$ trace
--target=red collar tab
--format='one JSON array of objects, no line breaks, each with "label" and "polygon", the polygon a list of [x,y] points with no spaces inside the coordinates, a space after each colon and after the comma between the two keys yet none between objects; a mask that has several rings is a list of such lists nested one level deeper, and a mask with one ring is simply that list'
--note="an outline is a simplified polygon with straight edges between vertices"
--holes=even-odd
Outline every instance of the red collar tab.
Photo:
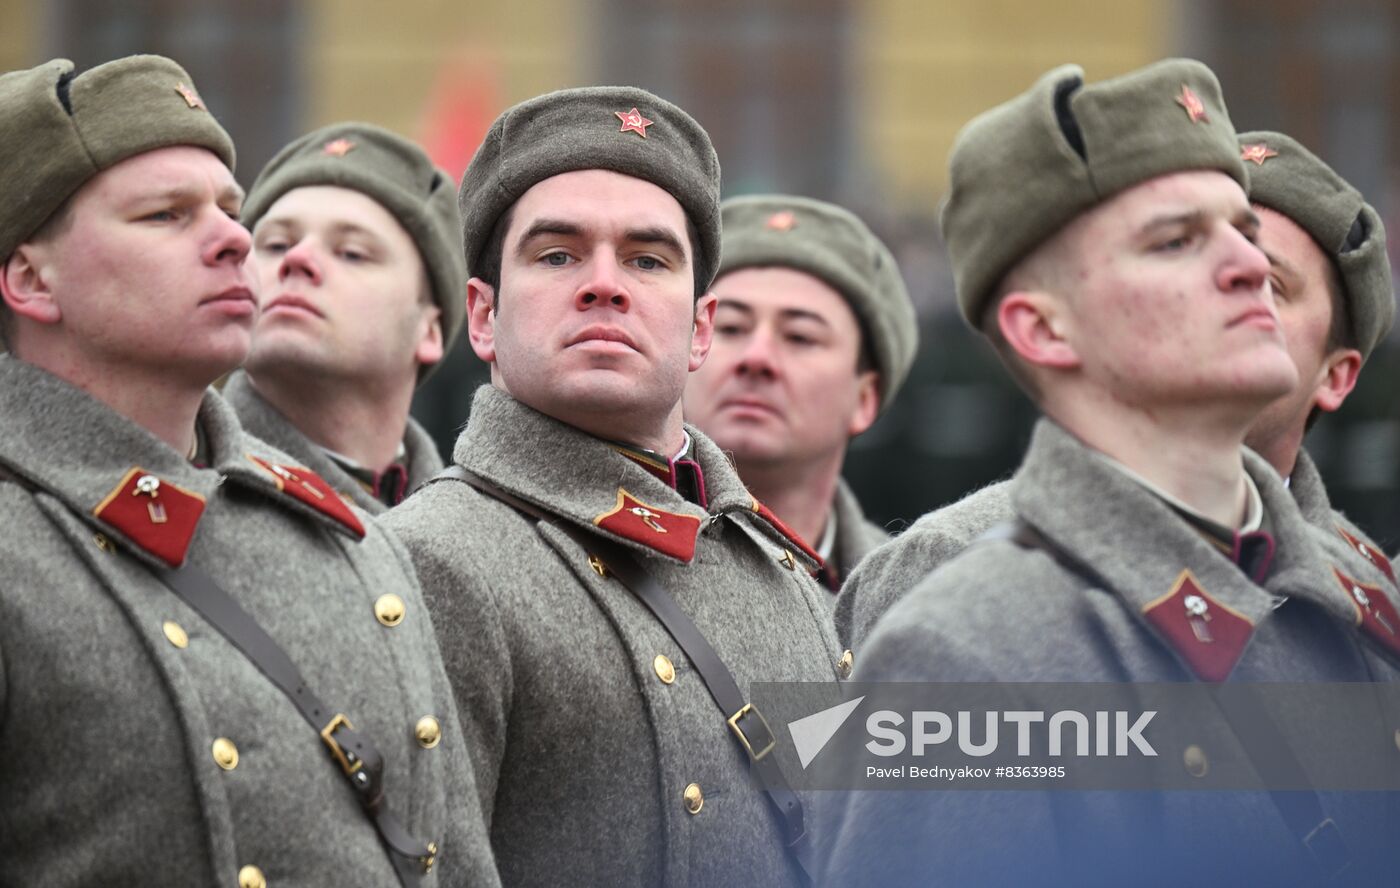
[{"label": "red collar tab", "polygon": [[695,503],[708,511],[708,501],[705,488],[703,472],[698,462],[688,457],[663,461],[650,452],[644,453],[624,445],[613,445],[614,450],[631,460],[666,485],[681,494],[683,498]]},{"label": "red collar tab", "polygon": [[693,560],[702,519],[689,515],[669,512],[641,501],[619,486],[616,504],[613,509],[594,518],[594,526],[687,563]]},{"label": "red collar tab", "polygon": [[1357,615],[1356,623],[1363,632],[1394,655],[1400,656],[1400,615],[1379,586],[1362,583],[1344,574],[1334,567],[1334,571]]},{"label": "red collar tab", "polygon": [[1145,605],[1142,610],[1144,616],[1201,680],[1211,682],[1224,681],[1239,661],[1255,627],[1248,618],[1209,595],[1189,570],[1183,570],[1169,593]]},{"label": "red collar tab", "polygon": [[784,523],[765,505],[754,499],[751,509],[773,527],[799,550],[817,565],[818,569],[824,567],[825,562],[817,552],[794,531]]},{"label": "red collar tab", "polygon": [[109,525],[146,551],[172,567],[178,568],[184,563],[187,551],[205,507],[205,497],[180,487],[138,467],[133,467],[116,487],[93,510],[94,516]]},{"label": "red collar tab", "polygon": [[329,484],[312,471],[304,467],[284,466],[271,463],[251,454],[247,454],[248,459],[271,475],[279,491],[292,497],[341,523],[360,539],[366,534],[364,526],[346,502],[331,488]]},{"label": "red collar tab", "polygon": [[1338,525],[1337,529],[1339,533],[1353,549],[1382,572],[1392,583],[1400,586],[1389,560],[1385,555],[1368,544],[1354,536],[1342,527]]}]

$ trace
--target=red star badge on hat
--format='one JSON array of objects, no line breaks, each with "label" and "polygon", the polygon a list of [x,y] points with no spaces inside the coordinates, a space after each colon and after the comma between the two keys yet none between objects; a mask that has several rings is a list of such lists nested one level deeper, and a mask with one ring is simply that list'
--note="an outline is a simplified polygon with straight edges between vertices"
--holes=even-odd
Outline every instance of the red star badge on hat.
[{"label": "red star badge on hat", "polygon": [[1252,161],[1257,165],[1262,166],[1267,159],[1278,156],[1278,152],[1270,148],[1265,143],[1257,143],[1242,146],[1241,153],[1241,159],[1245,161]]},{"label": "red star badge on hat", "polygon": [[1199,96],[1187,85],[1183,84],[1180,95],[1174,100],[1185,109],[1192,123],[1204,121],[1209,121],[1205,106]]},{"label": "red star badge on hat", "polygon": [[205,107],[201,99],[194,89],[183,83],[178,83],[175,87],[175,91],[177,91],[191,109],[204,109]]},{"label": "red star badge on hat", "polygon": [[622,123],[619,133],[634,132],[645,138],[647,137],[646,128],[654,123],[640,114],[638,108],[634,107],[628,112],[613,112]]},{"label": "red star badge on hat", "polygon": [[789,231],[795,227],[797,223],[795,215],[790,211],[780,211],[771,215],[766,222],[766,227],[773,230],[780,231]]},{"label": "red star badge on hat", "polygon": [[348,139],[344,138],[338,138],[325,144],[323,148],[323,152],[328,155],[342,157],[355,148],[355,143]]}]

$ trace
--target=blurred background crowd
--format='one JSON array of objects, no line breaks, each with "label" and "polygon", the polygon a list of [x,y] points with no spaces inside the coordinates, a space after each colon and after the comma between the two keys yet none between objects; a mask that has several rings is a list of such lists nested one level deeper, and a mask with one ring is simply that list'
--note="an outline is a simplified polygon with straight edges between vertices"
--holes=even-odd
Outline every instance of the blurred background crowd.
[{"label": "blurred background crowd", "polygon": [[[422,143],[440,166],[461,173],[493,118],[509,105],[554,88],[601,83],[639,85],[681,105],[707,128],[722,159],[725,197],[754,192],[792,192],[840,203],[857,212],[894,250],[920,313],[922,348],[909,380],[892,409],[851,447],[845,473],[872,518],[893,528],[1011,471],[1021,458],[1035,413],[985,345],[959,321],[936,219],[946,180],[946,156],[957,130],[976,113],[1024,90],[1046,69],[1066,61],[1082,65],[1093,82],[1174,54],[1200,58],[1217,72],[1237,130],[1280,129],[1305,143],[1364,193],[1390,229],[1392,263],[1400,252],[1400,0],[844,0],[146,0],[0,0],[0,71],[66,56],[83,68],[138,51],[169,55],[185,67],[238,145],[238,177],[245,186],[279,147],[313,128],[344,119],[374,122]],[[1394,335],[1375,352],[1343,410],[1319,422],[1306,443],[1325,475],[1334,506],[1348,513],[1390,553],[1400,546],[1400,349]],[[461,338],[443,368],[418,392],[413,411],[448,452],[486,370]]]}]

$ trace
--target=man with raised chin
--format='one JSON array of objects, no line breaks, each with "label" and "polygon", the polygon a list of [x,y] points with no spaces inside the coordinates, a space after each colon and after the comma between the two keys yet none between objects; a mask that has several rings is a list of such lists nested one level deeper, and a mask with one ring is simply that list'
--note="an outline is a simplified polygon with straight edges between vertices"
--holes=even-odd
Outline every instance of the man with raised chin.
[{"label": "man with raised chin", "polygon": [[680,108],[638,88],[604,87],[550,92],[508,110],[494,123],[465,174],[460,192],[468,273],[467,332],[474,352],[491,365],[491,384],[479,390],[447,473],[385,516],[409,545],[429,600],[458,696],[502,878],[506,884],[799,884],[809,849],[804,808],[768,752],[779,738],[747,698],[750,682],[765,680],[833,681],[845,670],[815,581],[815,556],[750,495],[717,446],[682,420],[681,393],[710,348],[716,302],[708,290],[719,262],[719,165],[706,132]]},{"label": "man with raised chin", "polygon": [[61,886],[120,884],[161,886],[303,884],[494,884],[496,880],[451,691],[424,603],[404,548],[312,471],[242,430],[235,413],[209,385],[245,360],[258,309],[245,264],[251,238],[238,221],[243,194],[233,178],[234,147],[182,68],[166,57],[134,55],[78,73],[66,59],[0,77],[0,177],[25,193],[0,210],[0,316],[8,353],[0,357],[0,664],[0,883]]}]

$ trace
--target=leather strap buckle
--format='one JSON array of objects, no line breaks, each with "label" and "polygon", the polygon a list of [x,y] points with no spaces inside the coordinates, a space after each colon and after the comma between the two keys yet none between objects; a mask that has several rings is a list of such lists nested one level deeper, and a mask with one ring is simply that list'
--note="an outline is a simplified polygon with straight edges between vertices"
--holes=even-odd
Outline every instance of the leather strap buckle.
[{"label": "leather strap buckle", "polygon": [[319,733],[321,737],[347,776],[352,775],[363,767],[363,762],[352,752],[347,753],[341,746],[334,736],[335,732],[343,727],[354,731],[353,726],[345,715],[338,712]]},{"label": "leather strap buckle", "polygon": [[[727,723],[743,745],[753,761],[760,761],[774,748],[776,741],[762,713],[750,703],[745,703],[741,709],[727,719]],[[747,735],[746,730],[740,723],[745,721],[749,722],[751,727],[761,727],[763,732],[759,742],[762,748],[757,751]]]}]

